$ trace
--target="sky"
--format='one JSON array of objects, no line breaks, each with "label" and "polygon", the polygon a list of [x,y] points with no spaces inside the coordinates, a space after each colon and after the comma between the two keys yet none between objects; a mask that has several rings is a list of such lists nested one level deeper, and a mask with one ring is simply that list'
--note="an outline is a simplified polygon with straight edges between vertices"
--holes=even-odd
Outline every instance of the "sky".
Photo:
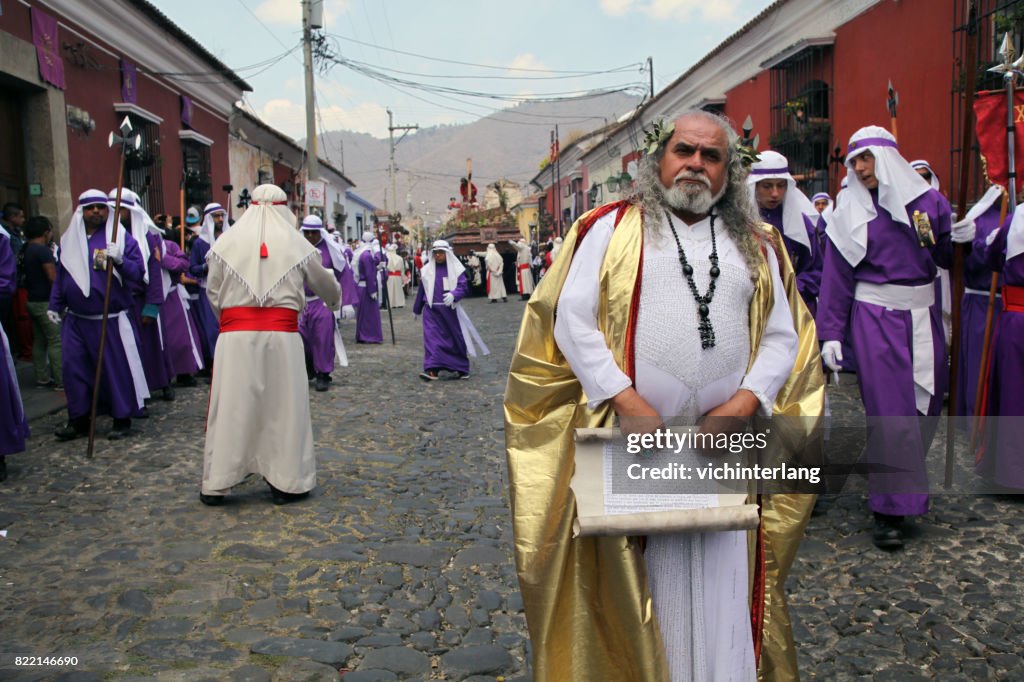
[{"label": "sky", "polygon": [[[394,112],[395,124],[435,125],[470,122],[527,97],[570,97],[594,89],[628,88],[639,96],[648,92],[649,74],[643,67],[648,57],[652,58],[656,93],[766,7],[772,0],[519,0],[515,2],[435,0],[324,0],[325,44],[331,54],[350,63],[332,65],[316,77],[318,131],[344,129],[387,138],[387,108]],[[295,139],[305,137],[304,88],[302,65],[300,0],[151,0],[158,8],[254,88],[244,98],[264,121]],[[405,83],[381,82],[379,76],[460,91],[456,93],[418,90]]]}]

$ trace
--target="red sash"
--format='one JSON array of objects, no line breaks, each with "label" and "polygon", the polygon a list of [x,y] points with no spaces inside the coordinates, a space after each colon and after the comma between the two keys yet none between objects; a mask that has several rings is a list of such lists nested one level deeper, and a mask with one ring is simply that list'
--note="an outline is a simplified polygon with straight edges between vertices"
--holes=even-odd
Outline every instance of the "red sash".
[{"label": "red sash", "polygon": [[387,273],[391,276],[401,276],[403,272],[399,271],[390,271]]},{"label": "red sash", "polygon": [[247,331],[265,331],[298,332],[298,311],[286,308],[274,307],[232,307],[222,311],[220,322],[220,333]]},{"label": "red sash", "polygon": [[1024,286],[1003,285],[1002,291],[1003,309],[1010,312],[1024,313]]}]

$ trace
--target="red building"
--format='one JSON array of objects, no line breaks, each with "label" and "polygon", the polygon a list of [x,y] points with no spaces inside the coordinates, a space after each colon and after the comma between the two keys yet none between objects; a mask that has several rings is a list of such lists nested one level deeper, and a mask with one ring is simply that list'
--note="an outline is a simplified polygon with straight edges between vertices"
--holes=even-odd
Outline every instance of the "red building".
[{"label": "red building", "polygon": [[233,104],[252,88],[146,0],[46,0],[4,2],[0,23],[0,145],[0,199],[24,204],[30,212],[50,216],[62,228],[68,221],[75,197],[86,188],[109,189],[117,184],[118,153],[108,147],[107,137],[127,115],[142,140],[142,147],[125,160],[125,185],[139,193],[150,213],[178,213],[181,187],[185,188],[187,204],[200,204],[223,197],[223,186],[229,184],[229,123]]},{"label": "red building", "polygon": [[[606,137],[605,143],[581,157],[600,189],[603,178],[616,179],[614,171],[593,172],[596,166],[608,168],[603,149],[618,148],[623,171],[636,156],[636,145],[652,122],[693,107],[723,112],[739,129],[749,115],[760,150],[773,149],[789,157],[791,170],[807,193],[822,191],[837,193],[848,139],[859,127],[872,124],[892,128],[887,89],[890,82],[898,96],[896,131],[901,152],[907,160],[928,159],[948,197],[955,198],[954,175],[958,178],[963,100],[962,92],[966,13],[966,0],[845,0],[831,3],[818,0],[778,0],[706,55]],[[996,51],[1007,29],[1015,34],[1020,55],[1022,1],[978,0],[978,52],[979,74],[997,59]],[[614,198],[614,192],[604,191],[605,199]],[[979,89],[992,84],[982,78]]]}]

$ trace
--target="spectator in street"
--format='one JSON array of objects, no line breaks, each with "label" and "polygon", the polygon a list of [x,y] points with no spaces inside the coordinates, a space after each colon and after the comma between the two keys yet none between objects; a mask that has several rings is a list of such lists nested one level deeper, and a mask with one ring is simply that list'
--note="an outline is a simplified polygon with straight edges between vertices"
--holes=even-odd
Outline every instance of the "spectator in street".
[{"label": "spectator in street", "polygon": [[44,387],[51,386],[58,390],[63,390],[61,333],[60,326],[49,319],[47,312],[52,286],[56,278],[56,261],[48,245],[52,237],[52,224],[45,216],[33,216],[25,226],[26,241],[22,266],[24,283],[27,290],[27,308],[32,323],[34,340],[32,354],[36,386]]}]

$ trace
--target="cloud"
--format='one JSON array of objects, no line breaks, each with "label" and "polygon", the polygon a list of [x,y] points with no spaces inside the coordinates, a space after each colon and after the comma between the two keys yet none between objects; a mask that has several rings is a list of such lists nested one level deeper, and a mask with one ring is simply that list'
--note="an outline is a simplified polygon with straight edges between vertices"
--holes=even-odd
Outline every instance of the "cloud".
[{"label": "cloud", "polygon": [[[256,16],[267,23],[282,24],[294,26],[300,26],[302,17],[302,6],[298,0],[264,0],[255,10]],[[349,0],[323,0],[323,16],[325,25],[332,25],[337,16],[346,12],[349,8]]]},{"label": "cloud", "polygon": [[[374,103],[363,103],[350,108],[335,106],[321,106],[317,126],[320,133],[321,121],[327,131],[342,130],[368,133],[378,138],[387,137],[387,116],[385,107]],[[271,99],[258,109],[259,117],[269,125],[291,137],[297,139],[305,137],[305,108],[303,104],[286,99]]]},{"label": "cloud", "polygon": [[[521,73],[524,75],[542,75],[533,72],[540,70],[549,72],[549,68],[532,53],[525,53],[516,56],[508,65],[508,69],[510,73]],[[530,70],[524,72],[523,69]]]},{"label": "cloud", "polygon": [[618,17],[634,12],[643,14],[654,20],[663,21],[669,20],[683,23],[693,20],[695,12],[702,19],[713,21],[733,21],[737,19],[740,0],[715,0],[711,2],[704,0],[601,0],[601,9],[609,16]]}]

